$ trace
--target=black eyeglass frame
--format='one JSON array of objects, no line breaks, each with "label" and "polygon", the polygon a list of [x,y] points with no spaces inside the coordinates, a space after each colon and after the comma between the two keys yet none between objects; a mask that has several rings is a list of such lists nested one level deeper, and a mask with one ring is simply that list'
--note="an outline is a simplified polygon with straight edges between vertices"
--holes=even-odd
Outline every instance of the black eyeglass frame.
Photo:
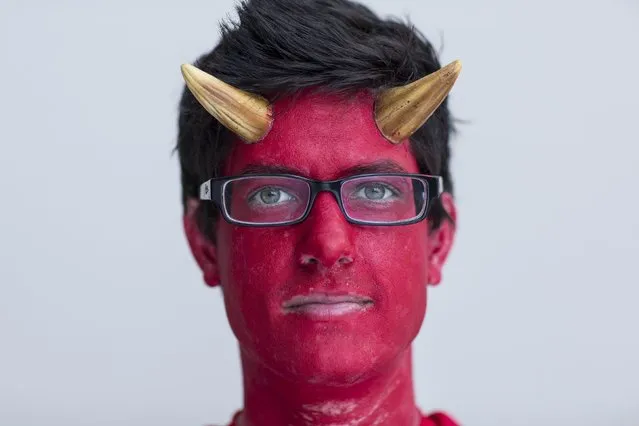
[{"label": "black eyeglass frame", "polygon": [[[290,226],[303,222],[309,216],[317,196],[321,192],[329,192],[333,194],[343,215],[349,223],[367,226],[400,226],[413,224],[421,221],[426,218],[434,200],[438,198],[443,192],[443,180],[442,176],[420,174],[402,173],[368,173],[354,175],[330,181],[320,181],[292,174],[251,174],[214,178],[208,180],[200,185],[200,200],[213,202],[222,214],[226,221],[232,224],[250,227],[269,227]],[[259,223],[247,222],[234,219],[228,214],[224,197],[226,186],[232,181],[254,177],[259,178],[269,178],[278,177],[298,179],[307,183],[310,188],[309,200],[304,213],[299,219],[283,222]],[[341,189],[345,182],[355,179],[373,177],[383,177],[392,176],[418,179],[422,181],[427,191],[427,195],[424,206],[419,215],[414,218],[403,221],[384,223],[354,219],[348,215],[343,205],[341,194]]]}]

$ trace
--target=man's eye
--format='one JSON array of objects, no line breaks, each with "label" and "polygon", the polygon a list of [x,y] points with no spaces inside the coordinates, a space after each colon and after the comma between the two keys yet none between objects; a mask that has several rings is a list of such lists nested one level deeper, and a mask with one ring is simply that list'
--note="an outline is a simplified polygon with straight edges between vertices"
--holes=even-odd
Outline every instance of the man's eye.
[{"label": "man's eye", "polygon": [[278,188],[264,188],[260,190],[253,193],[249,198],[249,203],[254,203],[260,205],[273,205],[293,200],[294,198],[292,195]]},{"label": "man's eye", "polygon": [[361,186],[355,193],[356,197],[374,201],[386,200],[397,195],[396,191],[387,185],[379,183],[369,183]]}]

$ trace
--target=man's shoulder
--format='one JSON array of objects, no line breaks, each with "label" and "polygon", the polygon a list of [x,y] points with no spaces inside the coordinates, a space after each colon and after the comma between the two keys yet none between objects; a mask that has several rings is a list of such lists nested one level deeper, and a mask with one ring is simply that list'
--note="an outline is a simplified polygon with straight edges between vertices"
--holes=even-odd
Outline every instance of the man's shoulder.
[{"label": "man's shoulder", "polygon": [[[420,426],[460,426],[460,424],[458,423],[445,413],[441,412],[436,412],[426,416],[422,417],[422,422],[421,420]],[[240,413],[238,411],[233,417],[232,422],[227,426],[237,426],[236,422],[238,417]],[[215,425],[208,425],[211,426],[217,426]]]},{"label": "man's shoulder", "polygon": [[442,412],[436,412],[424,417],[423,416],[420,426],[459,426],[461,425],[454,420],[448,415]]},{"label": "man's shoulder", "polygon": [[[240,411],[238,411],[234,414],[232,419],[229,425],[227,426],[237,426],[238,422],[238,419],[241,413],[241,409]],[[212,425],[210,426],[215,426],[213,425]]]}]

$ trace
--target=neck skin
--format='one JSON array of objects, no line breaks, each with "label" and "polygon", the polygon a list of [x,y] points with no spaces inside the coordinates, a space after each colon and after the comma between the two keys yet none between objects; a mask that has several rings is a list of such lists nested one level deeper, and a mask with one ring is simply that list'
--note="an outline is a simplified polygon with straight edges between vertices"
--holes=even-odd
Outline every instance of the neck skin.
[{"label": "neck skin", "polygon": [[402,353],[394,362],[372,378],[354,385],[335,387],[289,381],[248,356],[242,351],[242,361],[244,381],[244,409],[237,422],[237,426],[369,426],[383,425],[408,426],[419,426],[421,415],[415,403],[412,378],[412,358],[410,348]]}]

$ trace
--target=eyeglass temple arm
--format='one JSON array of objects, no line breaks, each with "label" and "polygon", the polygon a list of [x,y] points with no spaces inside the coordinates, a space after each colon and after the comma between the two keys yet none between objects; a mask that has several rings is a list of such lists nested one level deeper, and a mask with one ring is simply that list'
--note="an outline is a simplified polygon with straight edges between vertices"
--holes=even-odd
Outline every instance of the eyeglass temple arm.
[{"label": "eyeglass temple arm", "polygon": [[437,178],[437,197],[439,197],[444,191],[444,186],[443,177],[439,176]]}]

